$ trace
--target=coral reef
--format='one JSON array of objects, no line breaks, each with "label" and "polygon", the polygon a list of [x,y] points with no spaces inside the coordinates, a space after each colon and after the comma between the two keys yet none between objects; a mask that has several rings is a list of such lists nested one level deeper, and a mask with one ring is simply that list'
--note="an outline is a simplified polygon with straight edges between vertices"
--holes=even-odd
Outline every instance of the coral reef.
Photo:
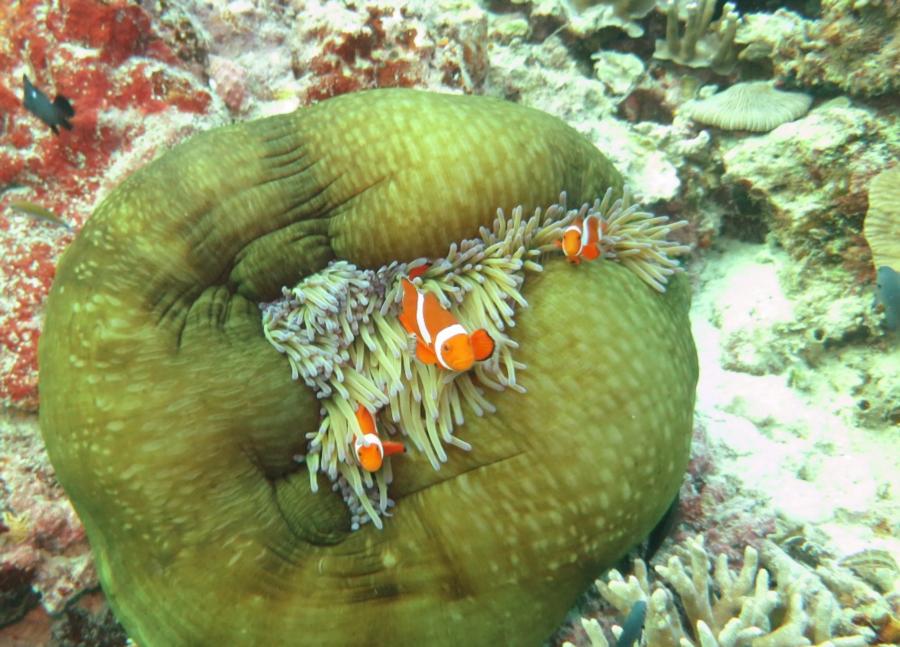
[{"label": "coral reef", "polygon": [[[670,0],[666,10],[667,18],[665,39],[656,41],[656,48],[653,54],[654,58],[670,61],[693,68],[708,67],[719,74],[728,74],[734,66],[738,54],[735,42],[735,37],[740,21],[733,3],[727,2],[723,5],[722,15],[715,25],[711,25],[716,6],[715,0],[692,0],[685,3],[680,0]],[[685,24],[683,33],[678,23],[683,20]]]},{"label": "coral reef", "polygon": [[53,471],[43,450],[38,428],[34,419],[20,416],[0,421],[0,444],[3,448],[2,475],[0,482],[0,511],[2,515],[0,526],[0,628],[32,610],[45,616],[61,614],[68,604],[85,590],[97,586],[97,578],[93,568],[89,547],[82,528],[69,501],[55,479]]},{"label": "coral reef", "polygon": [[[212,100],[199,81],[186,73],[164,41],[156,34],[144,9],[124,1],[77,0],[52,6],[33,0],[6,5],[0,14],[0,105],[3,109],[3,138],[11,145],[0,147],[0,245],[4,261],[0,267],[0,406],[32,411],[37,409],[36,351],[41,304],[48,291],[59,251],[72,239],[68,234],[11,214],[5,207],[13,200],[28,200],[41,205],[77,227],[85,220],[118,157],[134,140],[158,127],[161,134],[179,130],[174,114],[196,115],[206,113]],[[45,91],[66,95],[75,105],[74,129],[57,136],[19,106],[23,73]]]},{"label": "coral reef", "polygon": [[[48,208],[78,231],[98,202],[122,179],[193,133],[232,121],[285,113],[307,103],[367,87],[407,86],[502,97],[559,116],[609,156],[643,204],[690,224],[673,234],[695,250],[689,271],[695,293],[692,315],[703,366],[691,464],[674,539],[702,532],[707,550],[740,561],[742,547],[787,526],[791,536],[776,541],[805,565],[830,557],[846,563],[878,591],[900,555],[900,464],[895,445],[900,406],[891,310],[873,307],[873,287],[883,304],[893,303],[876,268],[884,246],[867,240],[862,222],[873,199],[872,181],[897,160],[897,6],[883,0],[827,0],[805,3],[739,2],[736,34],[725,58],[738,54],[734,67],[692,67],[652,57],[656,41],[665,51],[667,13],[679,49],[696,34],[698,62],[708,61],[727,31],[714,13],[702,31],[704,5],[630,0],[595,2],[584,0],[360,0],[212,0],[208,2],[91,0],[52,3],[23,0],[0,4],[0,132],[0,240],[0,444],[2,591],[12,618],[27,609],[24,619],[0,630],[0,644],[122,644],[125,636],[107,618],[100,594],[82,594],[96,583],[81,529],[35,439],[37,421],[12,413],[37,409],[37,346],[45,300],[60,252],[72,242],[72,235],[15,213],[8,205],[25,199]],[[823,103],[806,117],[761,136],[704,127],[685,117],[685,102],[748,79],[769,81],[782,90],[807,90]],[[494,423],[469,414],[453,435],[474,445],[470,453],[447,447],[448,461],[435,476],[422,453],[395,460],[390,496],[402,504],[385,526],[393,525],[439,475],[448,489],[517,460],[481,437]],[[76,107],[75,130],[55,136],[20,105],[23,73],[49,94],[67,95]],[[266,263],[273,274],[293,264],[261,244],[248,248],[233,283],[277,298],[280,287],[247,268]],[[443,254],[449,241],[475,235],[499,204],[506,212],[521,200],[530,211],[555,199],[563,182],[531,194],[481,200],[484,216],[434,247]],[[305,222],[278,235],[316,258],[305,270],[326,265],[332,255],[316,242],[329,234],[322,223]],[[430,217],[459,209],[452,196],[424,194],[408,199]],[[567,367],[597,353],[569,340],[554,360]],[[318,421],[293,421],[296,445],[280,453],[301,452]],[[527,296],[531,308],[516,312],[516,335],[547,298]],[[540,359],[515,374],[532,391]],[[297,488],[309,488],[305,469],[287,460],[274,471],[302,472]],[[896,641],[897,622],[873,628],[884,642]],[[238,364],[225,344],[218,369],[226,373]],[[606,278],[617,262],[577,269]],[[542,447],[527,459],[540,466],[554,463]],[[481,146],[496,138],[497,123],[486,125]],[[553,261],[530,289],[561,270]],[[270,409],[285,410],[298,394],[288,393]],[[599,359],[617,367],[631,361],[626,355]],[[272,459],[261,449],[248,473]],[[286,360],[270,369],[281,378],[289,368]],[[292,502],[289,487],[268,490]],[[581,385],[556,396],[569,403]],[[271,382],[262,370],[246,383]],[[599,186],[573,198],[593,200]],[[332,527],[314,515],[314,530]],[[461,163],[442,158],[432,169]],[[429,232],[425,216],[413,230]],[[609,293],[598,308],[622,297]],[[360,167],[378,167],[363,154]],[[635,506],[611,500],[610,509]],[[580,311],[571,320],[588,327]],[[499,166],[519,163],[508,154]],[[159,400],[160,412],[177,403]],[[336,504],[333,518],[347,514]]]},{"label": "coral reef", "polygon": [[793,257],[813,266],[842,261],[850,241],[861,234],[867,188],[870,178],[884,167],[883,159],[897,153],[900,143],[896,130],[880,122],[872,109],[852,104],[845,99],[834,99],[812,110],[806,117],[783,125],[764,136],[745,139],[724,150],[725,182],[746,186],[749,195],[756,203],[756,209],[765,213],[769,228],[778,241]]},{"label": "coral reef", "polygon": [[[638,602],[647,605],[643,644],[659,647],[731,647],[750,644],[762,647],[797,647],[816,644],[822,647],[863,647],[878,639],[878,630],[892,622],[893,612],[888,601],[872,591],[845,568],[832,563],[812,569],[792,559],[772,541],[763,542],[761,553],[749,545],[745,548],[739,572],[731,571],[726,556],[719,554],[712,569],[701,538],[694,538],[677,547],[666,565],[657,565],[655,570],[664,583],[652,583],[646,562],[635,559],[633,574],[626,579],[616,570],[610,571],[605,580],[596,580],[595,585],[604,599],[625,617]],[[609,647],[601,626],[596,619],[584,618],[582,623],[591,647]],[[621,628],[613,626],[613,634],[621,634]],[[682,624],[682,617],[686,618],[689,627]],[[760,558],[765,568],[759,569]]]},{"label": "coral reef", "polygon": [[900,40],[897,35],[900,24],[900,8],[897,3],[884,0],[822,0],[820,16],[817,20],[804,19],[791,12],[781,9],[773,15],[758,14],[750,31],[737,37],[739,41],[751,41],[757,57],[769,60],[777,79],[808,88],[817,88],[827,91],[837,90],[859,97],[874,97],[895,94],[900,90],[900,82],[895,71],[900,65]]},{"label": "coral reef", "polygon": [[[292,461],[319,422],[319,403],[312,391],[290,379],[287,361],[261,336],[259,302],[270,301],[286,286],[340,258],[364,268],[440,254],[492,222],[496,209],[523,203],[523,213],[554,200],[563,186],[576,204],[622,181],[608,160],[573,129],[546,114],[503,101],[396,89],[344,95],[291,114],[229,126],[197,137],[167,153],[127,180],[102,203],[61,260],[49,301],[41,348],[41,426],[51,460],[93,543],[99,578],[118,617],[134,640],[146,645],[203,641],[253,644],[312,635],[317,644],[346,644],[364,626],[377,627],[378,641],[441,644],[506,640],[517,644],[551,632],[594,571],[611,563],[658,522],[680,484],[688,453],[697,367],[687,314],[688,283],[678,276],[662,295],[618,262],[593,262],[574,268],[559,257],[525,288],[529,306],[515,320],[516,359],[527,366],[526,395],[511,389],[492,394],[493,416],[469,417],[459,436],[478,450],[454,453],[438,473],[423,456],[411,453],[393,469],[396,512],[381,532],[369,525],[354,533],[340,495],[310,492],[307,468]],[[572,408],[569,395],[585,388],[608,395]],[[571,330],[603,330],[606,344]],[[559,363],[565,357],[591,357],[592,362]],[[542,421],[557,421],[551,437]]]},{"label": "coral reef", "polygon": [[535,2],[528,0],[506,0],[510,8],[520,5],[528,12],[528,21],[542,31],[560,27],[576,37],[584,37],[606,28],[613,27],[620,29],[633,38],[642,36],[645,30],[640,21],[657,6],[657,0],[578,0],[571,2],[564,0],[540,0]]},{"label": "coral reef", "polygon": [[695,121],[727,130],[743,130],[759,132],[767,132],[784,123],[795,120],[808,112],[813,99],[804,93],[779,91],[769,81],[741,83],[731,86],[724,91],[705,99],[689,102],[682,107],[681,111]]}]

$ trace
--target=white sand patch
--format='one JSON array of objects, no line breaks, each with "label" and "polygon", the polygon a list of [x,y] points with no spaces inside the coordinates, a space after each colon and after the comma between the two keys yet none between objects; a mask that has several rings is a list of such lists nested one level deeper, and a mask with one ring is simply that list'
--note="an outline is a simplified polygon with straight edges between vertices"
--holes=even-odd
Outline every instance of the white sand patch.
[{"label": "white sand patch", "polygon": [[[760,368],[780,366],[780,361],[769,361],[767,351],[785,331],[804,329],[793,301],[784,291],[778,277],[781,266],[792,261],[784,253],[762,246],[723,241],[721,257],[711,257],[700,270],[691,316],[700,362],[697,408],[698,421],[706,427],[721,472],[738,480],[748,495],[770,500],[782,522],[800,527],[808,523],[824,533],[838,558],[866,548],[882,548],[900,560],[900,446],[894,429],[863,428],[854,422],[855,399],[843,388],[842,365],[836,362],[821,363],[813,369],[800,357],[790,363],[790,370],[763,373]],[[815,383],[814,397],[791,386],[796,374],[804,374],[801,384]],[[732,370],[734,366],[750,366],[757,374]]]}]

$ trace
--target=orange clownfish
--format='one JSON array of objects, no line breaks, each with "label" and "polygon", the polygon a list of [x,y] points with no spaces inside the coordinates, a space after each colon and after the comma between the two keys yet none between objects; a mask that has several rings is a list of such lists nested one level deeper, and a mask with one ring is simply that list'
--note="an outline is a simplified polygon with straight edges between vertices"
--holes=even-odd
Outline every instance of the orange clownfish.
[{"label": "orange clownfish", "polygon": [[399,442],[381,440],[378,435],[375,421],[371,413],[361,405],[357,405],[356,416],[360,431],[355,440],[354,447],[360,465],[368,472],[375,472],[381,468],[384,457],[405,452],[405,446]]},{"label": "orange clownfish", "polygon": [[603,227],[602,223],[597,217],[590,215],[585,218],[577,218],[565,229],[561,240],[556,241],[556,245],[562,249],[568,261],[574,264],[579,264],[582,259],[593,260],[600,256],[600,250],[599,245]]},{"label": "orange clownfish", "polygon": [[487,359],[493,352],[495,343],[485,329],[479,329],[469,334],[450,312],[442,307],[434,294],[421,292],[406,278],[402,278],[403,294],[402,310],[399,319],[405,330],[417,338],[416,357],[425,364],[437,364],[444,369],[462,372],[469,370],[475,361]]}]

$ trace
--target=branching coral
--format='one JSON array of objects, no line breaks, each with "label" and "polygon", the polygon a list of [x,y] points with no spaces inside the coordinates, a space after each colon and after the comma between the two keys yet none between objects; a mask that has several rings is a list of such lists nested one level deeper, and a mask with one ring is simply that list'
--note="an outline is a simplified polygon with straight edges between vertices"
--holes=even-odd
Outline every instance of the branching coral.
[{"label": "branching coral", "polygon": [[358,404],[373,412],[383,410],[381,424],[389,433],[406,435],[436,470],[447,460],[445,444],[469,451],[470,445],[454,436],[454,427],[464,424],[464,408],[479,416],[494,410],[481,389],[525,391],[516,379],[516,372],[526,367],[512,357],[517,344],[505,331],[514,326],[515,308],[528,306],[520,291],[526,271],[541,271],[541,256],[553,250],[563,228],[577,217],[593,216],[604,222],[603,257],[621,262],[657,291],[663,292],[668,278],[679,266],[670,256],[686,253],[690,247],[665,239],[667,235],[687,222],[670,223],[668,217],[657,217],[631,204],[629,195],[614,201],[611,188],[602,199],[567,212],[563,194],[559,202],[525,220],[520,206],[507,217],[500,209],[491,229],[481,228],[480,237],[452,245],[446,257],[430,263],[416,280],[471,329],[485,328],[497,344],[494,354],[469,372],[451,374],[414,360],[409,338],[397,318],[401,294],[399,278],[414,268],[425,268],[425,258],[409,264],[393,263],[375,271],[361,269],[340,260],[291,289],[283,288],[284,298],[263,306],[263,326],[268,341],[289,360],[294,381],[301,377],[322,402],[320,428],[308,435],[309,447],[304,457],[308,464],[312,490],[317,490],[316,474],[323,471],[341,491],[352,512],[354,528],[370,520],[381,528],[380,516],[391,506],[386,489],[392,478],[389,459],[374,475],[359,468],[351,451],[357,430],[354,411]]},{"label": "branching coral", "polygon": [[[737,57],[737,49],[735,45],[735,36],[740,22],[740,18],[733,3],[725,3],[722,10],[722,17],[712,26],[712,19],[716,6],[716,0],[690,0],[684,4],[679,0],[670,0],[667,10],[666,39],[657,41],[653,57],[671,61],[694,68],[708,67],[718,73],[727,74],[732,70]],[[678,24],[682,19],[685,23],[683,34]]]},{"label": "branching coral", "polygon": [[[651,583],[646,563],[639,559],[635,560],[634,573],[626,579],[616,570],[611,570],[605,581],[597,580],[595,584],[602,597],[622,613],[627,615],[638,601],[648,604],[642,644],[654,647],[796,647],[815,644],[825,647],[862,647],[869,643],[865,635],[836,635],[856,632],[857,628],[845,620],[840,605],[821,577],[795,563],[773,543],[765,542],[761,558],[767,568],[759,568],[760,554],[752,547],[746,547],[742,566],[738,572],[730,570],[726,555],[719,554],[711,573],[709,557],[701,537],[686,542],[681,548],[681,555],[671,557],[666,565],[656,566],[656,571],[667,584]],[[592,647],[609,647],[598,620],[584,618],[582,624]],[[770,586],[770,572],[776,580],[775,587]],[[622,629],[614,625],[613,632],[617,637]],[[689,621],[686,628],[682,616]]]}]

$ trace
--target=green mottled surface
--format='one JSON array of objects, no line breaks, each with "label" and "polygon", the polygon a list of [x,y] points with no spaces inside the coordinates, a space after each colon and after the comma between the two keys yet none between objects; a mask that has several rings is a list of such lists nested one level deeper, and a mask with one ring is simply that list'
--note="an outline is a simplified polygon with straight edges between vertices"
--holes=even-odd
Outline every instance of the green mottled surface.
[{"label": "green mottled surface", "polygon": [[87,529],[104,589],[119,619],[142,647],[181,645],[378,645],[537,644],[557,626],[571,602],[598,572],[650,529],[677,489],[687,460],[696,373],[685,280],[660,296],[619,265],[598,262],[575,268],[555,259],[524,288],[532,307],[522,312],[514,334],[529,369],[520,377],[530,392],[497,394],[498,414],[482,419],[471,416],[459,435],[476,446],[469,455],[456,451],[438,473],[413,454],[395,462],[397,510],[382,533],[370,527],[350,534],[345,506],[320,478],[321,492],[311,494],[305,469],[291,464],[305,433],[316,428],[319,409],[311,392],[290,380],[287,362],[263,340],[257,304],[338,256],[366,265],[441,253],[450,242],[491,221],[496,207],[551,202],[563,187],[579,202],[621,181],[604,157],[566,125],[541,113],[491,99],[378,90],[343,97],[288,115],[229,127],[196,137],[129,178],[104,201],[60,262],[41,340],[41,425],[53,464]]}]

